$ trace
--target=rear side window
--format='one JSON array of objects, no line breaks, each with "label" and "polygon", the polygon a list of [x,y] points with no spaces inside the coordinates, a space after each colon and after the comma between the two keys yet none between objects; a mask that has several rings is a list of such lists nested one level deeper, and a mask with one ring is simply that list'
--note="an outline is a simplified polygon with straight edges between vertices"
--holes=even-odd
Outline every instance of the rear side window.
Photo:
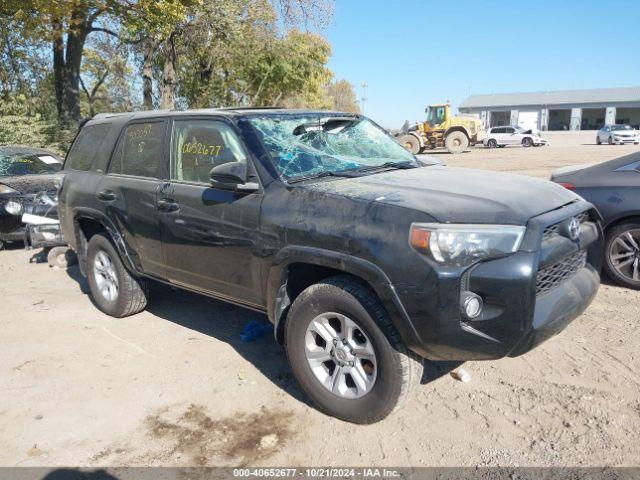
[{"label": "rear side window", "polygon": [[65,163],[65,169],[70,169],[75,170],[86,171],[90,170],[95,156],[100,149],[103,140],[107,134],[111,124],[88,125],[82,128],[69,153]]},{"label": "rear side window", "polygon": [[111,161],[109,172],[125,175],[154,178],[158,177],[160,164],[163,160],[163,153],[165,122],[136,123],[128,125],[118,144]]}]

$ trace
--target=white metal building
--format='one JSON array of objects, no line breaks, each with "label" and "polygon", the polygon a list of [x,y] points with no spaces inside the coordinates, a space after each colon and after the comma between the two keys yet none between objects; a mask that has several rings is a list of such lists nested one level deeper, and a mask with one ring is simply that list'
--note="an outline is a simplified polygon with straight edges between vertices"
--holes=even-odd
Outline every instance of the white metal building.
[{"label": "white metal building", "polygon": [[459,107],[460,113],[473,114],[481,118],[487,126],[519,125],[526,129],[535,128],[541,130],[597,130],[604,125],[615,124],[628,124],[640,129],[640,86],[629,88],[618,88],[540,92],[473,95],[464,100]]}]

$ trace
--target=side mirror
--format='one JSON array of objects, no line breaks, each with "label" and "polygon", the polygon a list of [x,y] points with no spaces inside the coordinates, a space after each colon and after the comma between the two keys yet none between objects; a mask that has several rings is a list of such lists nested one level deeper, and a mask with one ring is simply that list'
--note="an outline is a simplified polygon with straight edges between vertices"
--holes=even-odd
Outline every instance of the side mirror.
[{"label": "side mirror", "polygon": [[247,182],[247,165],[244,163],[235,161],[222,164],[212,168],[210,174],[211,185],[216,188],[227,190],[244,190],[253,191],[258,189],[258,184],[253,182]]}]

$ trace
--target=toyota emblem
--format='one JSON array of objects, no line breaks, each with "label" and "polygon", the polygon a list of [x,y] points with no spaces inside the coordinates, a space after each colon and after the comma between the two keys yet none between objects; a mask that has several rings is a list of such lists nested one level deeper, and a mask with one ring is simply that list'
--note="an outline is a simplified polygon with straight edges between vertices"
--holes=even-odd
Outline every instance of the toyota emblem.
[{"label": "toyota emblem", "polygon": [[570,239],[574,241],[578,240],[580,232],[580,222],[576,217],[572,218],[568,226],[568,231]]}]

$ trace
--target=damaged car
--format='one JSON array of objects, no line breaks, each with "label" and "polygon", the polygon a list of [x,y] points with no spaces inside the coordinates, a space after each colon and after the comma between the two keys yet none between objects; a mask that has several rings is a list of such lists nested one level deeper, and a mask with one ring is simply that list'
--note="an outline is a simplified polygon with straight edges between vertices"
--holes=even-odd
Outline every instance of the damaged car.
[{"label": "damaged car", "polygon": [[46,210],[48,206],[33,202],[39,193],[45,192],[54,197],[57,195],[57,183],[61,177],[62,159],[56,154],[47,150],[20,146],[0,146],[0,249],[4,248],[5,244],[23,240],[25,234],[22,216],[25,212],[37,214]]},{"label": "damaged car", "polygon": [[373,423],[386,417],[420,385],[424,359],[458,361],[495,359],[520,356],[561,331],[587,308],[598,290],[602,241],[600,218],[592,205],[572,192],[553,183],[522,176],[432,165],[419,161],[374,122],[358,114],[303,110],[237,108],[96,115],[82,128],[66,159],[58,209],[63,233],[76,252],[96,307],[115,318],[140,313],[147,305],[150,281],[161,282],[264,313],[274,325],[275,339],[284,345],[291,368],[301,387],[323,412],[354,423]]},{"label": "damaged car", "polygon": [[492,148],[500,148],[512,145],[516,145],[526,147],[532,147],[545,146],[549,145],[549,141],[541,136],[540,132],[531,129],[527,130],[517,126],[502,126],[500,127],[494,127],[489,129],[486,136],[483,140],[483,144],[487,147]]}]

